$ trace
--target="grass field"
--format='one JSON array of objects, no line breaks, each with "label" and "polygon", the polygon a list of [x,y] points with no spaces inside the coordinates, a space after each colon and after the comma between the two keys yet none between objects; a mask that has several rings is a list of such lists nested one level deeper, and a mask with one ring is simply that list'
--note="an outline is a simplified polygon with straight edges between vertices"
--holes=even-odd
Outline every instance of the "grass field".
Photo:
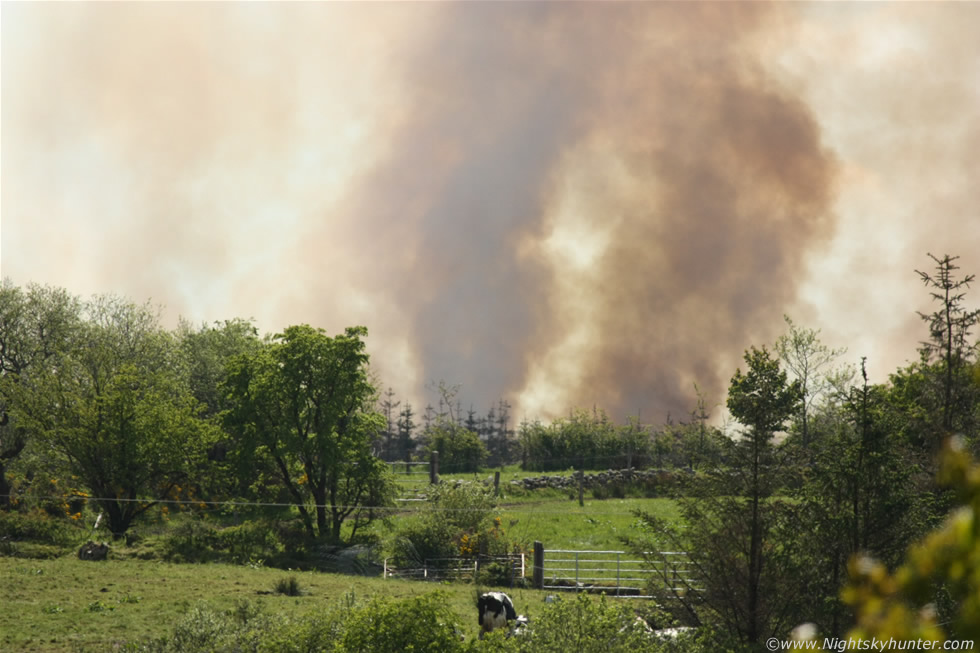
[{"label": "grass field", "polygon": [[[266,612],[305,616],[349,598],[365,599],[375,596],[406,598],[440,589],[446,592],[467,637],[476,634],[474,585],[433,583],[311,572],[298,572],[243,565],[215,564],[175,564],[137,558],[154,556],[162,539],[174,526],[195,516],[174,514],[171,522],[161,517],[135,526],[145,540],[132,548],[116,543],[108,562],[82,562],[73,554],[88,532],[73,528],[81,540],[75,544],[49,545],[17,542],[7,549],[18,557],[0,557],[0,651],[116,651],[121,643],[169,635],[176,621],[202,601],[217,610],[231,610],[245,598]],[[587,491],[584,507],[578,505],[577,496],[558,490],[519,491],[505,483],[502,476],[502,498],[495,513],[508,537],[530,548],[535,539],[550,549],[622,550],[621,535],[636,534],[634,510],[640,509],[674,521],[679,516],[674,500],[662,498],[593,499]],[[532,617],[543,604],[544,592],[515,588],[509,591],[520,611]],[[379,522],[370,527],[381,539],[426,503],[404,503],[388,528]],[[291,598],[272,592],[277,582],[296,577],[305,595]],[[458,475],[470,481],[473,475]],[[477,480],[487,479],[485,471]]]},{"label": "grass field", "polygon": [[[593,499],[591,491],[585,490],[585,506],[579,507],[575,491],[552,489],[539,489],[530,491],[510,485],[510,480],[546,475],[572,475],[574,471],[556,472],[526,472],[515,465],[502,469],[500,482],[501,500],[496,514],[500,516],[503,527],[510,537],[522,542],[542,541],[546,548],[561,549],[592,549],[615,550],[622,549],[621,537],[635,531],[636,518],[632,511],[641,510],[672,521],[680,517],[676,502],[669,498]],[[484,471],[477,473],[442,475],[442,481],[492,482],[493,472]],[[403,488],[412,488],[422,495],[429,480],[426,475],[404,483]],[[406,502],[402,516],[408,515],[425,504]]]},{"label": "grass field", "polygon": [[[171,632],[174,622],[202,600],[217,610],[230,610],[245,598],[263,610],[299,616],[314,613],[351,596],[359,600],[382,595],[394,598],[407,598],[439,589],[446,593],[467,637],[477,635],[474,586],[463,584],[451,585],[309,572],[301,573],[263,568],[217,564],[181,565],[131,560],[110,560],[102,562],[84,562],[69,556],[55,559],[41,560],[0,557],[0,576],[3,580],[3,603],[0,612],[0,650],[14,652],[105,651],[129,641],[164,636]],[[532,590],[508,590],[520,612],[533,616],[542,608],[545,593]],[[271,592],[278,580],[297,578],[304,595],[292,598]]]}]

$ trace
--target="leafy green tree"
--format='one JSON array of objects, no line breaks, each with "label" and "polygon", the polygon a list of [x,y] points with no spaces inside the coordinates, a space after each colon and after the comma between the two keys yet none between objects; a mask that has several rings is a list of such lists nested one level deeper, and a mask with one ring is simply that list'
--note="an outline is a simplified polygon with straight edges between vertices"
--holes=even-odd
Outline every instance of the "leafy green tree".
[{"label": "leafy green tree", "polygon": [[[221,428],[221,415],[233,407],[223,388],[231,362],[238,356],[257,352],[262,346],[257,330],[249,320],[233,319],[195,327],[183,321],[176,331],[192,394],[203,405],[201,416],[213,422],[216,427]],[[263,480],[276,473],[267,465],[263,469],[263,461],[248,455],[247,448],[239,446],[233,434],[222,430],[220,437],[214,442],[202,467],[195,472],[197,490],[206,496],[243,497],[255,495],[249,489],[261,485]]]},{"label": "leafy green tree", "polygon": [[383,427],[384,417],[368,409],[375,393],[367,374],[368,357],[363,339],[368,331],[363,327],[353,327],[332,338],[308,325],[290,326],[258,351],[240,356],[232,364],[226,388],[233,405],[226,418],[226,425],[254,455],[272,460],[282,482],[296,503],[310,538],[324,537],[339,542],[344,521],[363,508],[391,494],[377,489],[393,483],[388,465],[371,453],[372,437]]},{"label": "leafy green tree", "polygon": [[846,349],[831,349],[819,341],[819,331],[800,327],[793,323],[789,316],[783,316],[789,331],[777,339],[775,349],[783,363],[800,383],[803,399],[800,403],[799,415],[800,433],[803,447],[808,448],[811,441],[809,419],[815,402],[834,386],[830,367],[838,357],[845,353]]},{"label": "leafy green tree", "polygon": [[196,328],[186,322],[180,323],[177,333],[188,374],[190,387],[196,399],[204,405],[204,417],[216,417],[222,412],[231,408],[231,404],[222,387],[227,375],[229,364],[238,356],[257,352],[262,344],[255,326],[248,320],[236,318],[215,323],[211,325],[203,324]]},{"label": "leafy green tree", "polygon": [[676,450],[683,458],[683,464],[687,465],[689,469],[694,470],[705,465],[716,466],[720,464],[725,441],[724,434],[717,428],[707,423],[710,416],[706,398],[699,387],[695,383],[695,389],[697,396],[696,407],[690,412],[690,420],[676,425],[670,424],[665,429],[668,437],[672,435],[675,441],[672,449]]},{"label": "leafy green tree", "polygon": [[134,520],[186,480],[189,473],[214,439],[214,431],[199,417],[200,405],[192,396],[180,363],[180,353],[174,336],[160,327],[156,313],[147,306],[139,306],[117,297],[101,296],[87,303],[76,346],[63,354],[55,355],[29,388],[18,387],[15,396],[24,419],[48,447],[66,457],[71,472],[83,480],[107,515],[110,530],[116,535],[126,532]]},{"label": "leafy green tree", "polygon": [[439,470],[444,473],[475,472],[479,470],[486,460],[488,453],[487,449],[476,433],[468,430],[462,426],[441,418],[437,418],[426,435],[427,443],[425,448],[426,452],[439,451]]},{"label": "leafy green tree", "polygon": [[617,427],[604,411],[595,408],[591,411],[579,409],[574,411],[567,417],[554,420],[550,425],[544,425],[539,422],[523,422],[520,428],[519,439],[524,469],[546,470],[575,468],[582,469],[602,469],[617,465],[624,466],[635,457],[638,461],[649,456],[651,444],[644,430],[636,424]]},{"label": "leafy green tree", "polygon": [[31,284],[24,290],[6,279],[0,285],[0,509],[9,509],[11,488],[7,478],[7,465],[20,456],[29,442],[31,430],[26,420],[17,418],[16,414],[27,407],[17,402],[16,395],[28,396],[35,391],[33,373],[43,374],[45,366],[72,346],[77,337],[80,321],[80,301],[63,289]]}]

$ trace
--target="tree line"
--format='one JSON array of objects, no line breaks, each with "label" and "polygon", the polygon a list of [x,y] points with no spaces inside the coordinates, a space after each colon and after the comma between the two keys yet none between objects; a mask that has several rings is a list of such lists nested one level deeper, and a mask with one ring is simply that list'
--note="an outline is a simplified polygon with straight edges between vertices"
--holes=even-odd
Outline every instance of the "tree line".
[{"label": "tree line", "polygon": [[[729,383],[726,405],[740,427],[736,436],[722,441],[724,465],[709,467],[692,480],[679,501],[686,528],[640,512],[643,529],[625,540],[638,553],[647,557],[662,579],[662,599],[671,599],[679,618],[692,625],[713,625],[755,647],[770,637],[783,638],[794,626],[808,621],[821,636],[843,637],[847,632],[933,638],[944,632],[964,636],[975,633],[978,580],[965,571],[965,560],[980,552],[972,508],[951,512],[959,502],[976,503],[976,483],[968,480],[965,451],[977,452],[980,417],[980,343],[972,335],[980,310],[967,310],[964,295],[974,275],[956,278],[956,257],[933,257],[934,271],[918,273],[935,303],[935,311],[920,315],[928,326],[916,360],[874,384],[862,357],[859,366],[833,365],[841,353],[819,343],[818,332],[789,324],[789,332],[778,340],[774,349],[750,347]],[[687,550],[693,576],[679,576],[671,558],[648,551]],[[903,562],[907,550],[932,530],[934,534],[912,549],[916,558]],[[959,482],[959,491],[939,481]]]}]

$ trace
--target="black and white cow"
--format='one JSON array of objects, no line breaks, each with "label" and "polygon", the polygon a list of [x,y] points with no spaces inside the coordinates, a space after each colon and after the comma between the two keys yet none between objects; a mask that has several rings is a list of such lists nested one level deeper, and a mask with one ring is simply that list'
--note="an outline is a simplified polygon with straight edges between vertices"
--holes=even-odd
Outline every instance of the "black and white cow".
[{"label": "black and white cow", "polygon": [[479,614],[478,622],[481,627],[480,638],[498,628],[506,628],[509,621],[517,620],[518,616],[511,600],[507,594],[499,592],[489,592],[481,595],[478,599],[477,604]]}]

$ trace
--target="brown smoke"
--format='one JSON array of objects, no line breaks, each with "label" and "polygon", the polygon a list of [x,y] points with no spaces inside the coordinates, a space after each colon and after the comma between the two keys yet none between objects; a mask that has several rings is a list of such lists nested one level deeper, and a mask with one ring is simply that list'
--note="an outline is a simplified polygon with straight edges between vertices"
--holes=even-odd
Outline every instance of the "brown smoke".
[{"label": "brown smoke", "polygon": [[[964,271],[978,270],[956,229],[924,229],[914,211],[945,211],[968,239],[976,234],[977,112],[976,8],[720,3],[284,3],[280,4],[42,3],[3,6],[3,274],[65,286],[77,293],[112,291],[166,303],[169,314],[206,320],[255,316],[264,331],[306,321],[335,332],[352,323],[366,323],[380,381],[417,403],[428,381],[460,383],[465,404],[508,398],[533,417],[559,415],[572,406],[598,404],[620,418],[638,410],[647,422],[689,411],[695,381],[718,403],[745,347],[771,342],[782,329],[782,313],[798,309],[838,347],[884,323],[879,316],[919,288],[911,269],[925,265],[924,251],[962,253]],[[910,81],[886,58],[859,66],[883,15],[922,39],[921,54],[899,55],[919,76]],[[910,320],[889,315],[889,335],[901,334],[903,357],[912,356]],[[898,244],[882,239],[861,211],[880,210]],[[802,295],[816,285],[830,289],[818,306]],[[870,283],[906,277],[909,284],[865,290]],[[866,271],[869,283],[854,282],[848,270]],[[928,67],[932,55],[953,65]],[[848,246],[855,233],[868,242]]]},{"label": "brown smoke", "polygon": [[[369,194],[354,209],[379,247],[375,283],[397,299],[429,379],[460,379],[466,387],[512,395],[528,385],[528,369],[566,336],[570,325],[586,320],[594,327],[574,378],[547,379],[561,388],[565,405],[545,407],[558,414],[571,405],[597,403],[621,414],[639,409],[656,419],[688,409],[695,380],[715,395],[744,347],[772,335],[769,327],[794,295],[803,253],[830,234],[835,162],[822,146],[817,125],[805,106],[769,80],[753,57],[752,42],[765,25],[767,8],[753,5],[478,5],[453,8],[429,47],[404,72],[413,82],[415,110],[395,137],[394,155],[364,186]],[[579,200],[587,224],[607,237],[605,248],[573,291],[584,296],[588,316],[569,310],[561,294],[563,268],[544,257],[538,245],[563,218],[556,209],[564,191],[561,178],[594,160],[588,172],[593,192]],[[387,243],[383,234],[391,228],[397,236]],[[432,152],[454,153],[443,160]]]}]

